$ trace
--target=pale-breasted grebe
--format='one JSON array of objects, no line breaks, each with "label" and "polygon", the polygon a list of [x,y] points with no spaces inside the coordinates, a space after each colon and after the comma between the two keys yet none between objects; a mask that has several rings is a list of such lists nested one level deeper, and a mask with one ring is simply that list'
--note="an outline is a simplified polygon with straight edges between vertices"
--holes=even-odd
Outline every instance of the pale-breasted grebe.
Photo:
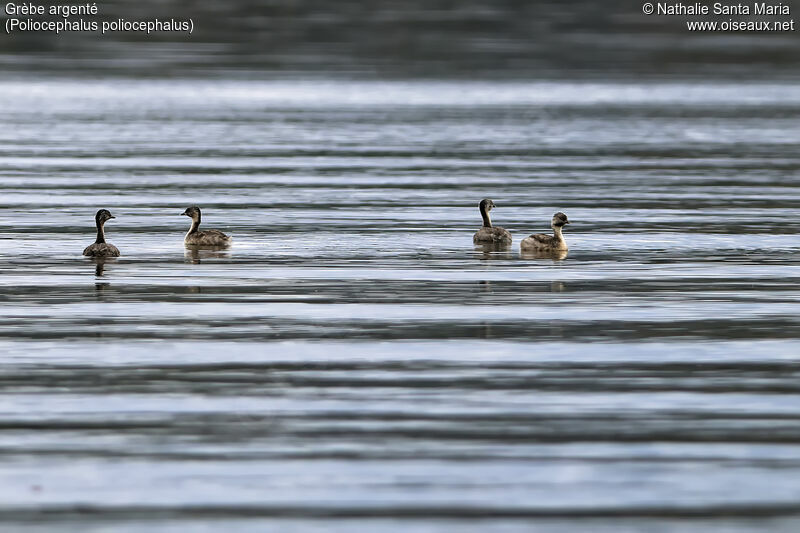
[{"label": "pale-breasted grebe", "polygon": [[503,228],[499,227],[493,227],[490,218],[489,211],[496,206],[491,199],[484,199],[479,203],[479,208],[483,221],[483,227],[473,235],[473,240],[474,244],[487,244],[504,245],[511,244],[512,240],[511,234]]},{"label": "pale-breasted grebe", "polygon": [[522,240],[519,248],[523,251],[552,252],[560,252],[569,250],[562,234],[562,227],[570,223],[566,215],[562,212],[558,212],[553,215],[551,222],[551,226],[554,231],[554,235],[536,234],[530,236]]},{"label": "pale-breasted grebe", "polygon": [[192,221],[191,227],[184,239],[185,245],[193,246],[225,247],[230,245],[232,239],[221,231],[213,229],[200,231],[198,230],[201,220],[201,212],[199,207],[195,206],[191,206],[184,211],[182,215],[191,217]]},{"label": "pale-breasted grebe", "polygon": [[104,224],[107,220],[115,218],[107,209],[101,209],[97,211],[95,218],[97,230],[97,235],[95,243],[90,245],[83,250],[83,255],[90,257],[120,257],[120,250],[114,245],[105,242],[104,231]]}]

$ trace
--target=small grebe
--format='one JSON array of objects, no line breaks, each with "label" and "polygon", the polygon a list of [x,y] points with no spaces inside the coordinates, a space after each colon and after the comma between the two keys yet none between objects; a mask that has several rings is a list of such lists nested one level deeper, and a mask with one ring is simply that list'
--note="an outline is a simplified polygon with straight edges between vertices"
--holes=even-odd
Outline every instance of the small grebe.
[{"label": "small grebe", "polygon": [[491,199],[484,199],[479,203],[479,208],[483,221],[483,227],[473,235],[473,240],[474,244],[497,244],[502,245],[511,244],[512,240],[511,234],[503,228],[499,227],[493,227],[490,218],[489,211],[496,206]]},{"label": "small grebe", "polygon": [[201,220],[201,212],[198,206],[191,206],[184,211],[182,215],[191,217],[192,221],[191,227],[184,239],[185,245],[194,246],[225,247],[230,245],[232,238],[220,231],[215,229],[200,231],[198,230]]},{"label": "small grebe", "polygon": [[83,255],[90,257],[120,257],[120,250],[115,246],[105,242],[104,233],[104,224],[107,220],[116,218],[107,210],[103,208],[97,211],[95,218],[97,230],[97,235],[95,243],[90,245],[83,250]]},{"label": "small grebe", "polygon": [[551,226],[554,231],[554,235],[536,234],[530,236],[522,240],[519,248],[523,251],[550,252],[560,252],[567,251],[568,248],[562,234],[562,227],[570,223],[566,215],[562,212],[558,212],[553,215],[551,222]]}]

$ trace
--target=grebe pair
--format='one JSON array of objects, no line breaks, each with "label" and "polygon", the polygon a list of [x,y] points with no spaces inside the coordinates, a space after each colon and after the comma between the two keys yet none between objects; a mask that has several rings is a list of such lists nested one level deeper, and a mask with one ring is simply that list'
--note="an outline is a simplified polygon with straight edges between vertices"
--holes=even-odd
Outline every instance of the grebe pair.
[{"label": "grebe pair", "polygon": [[[185,210],[182,215],[189,216],[192,220],[191,226],[184,239],[185,245],[190,246],[219,247],[225,247],[230,245],[232,238],[220,231],[215,229],[199,231],[199,227],[201,220],[201,212],[199,207],[193,206]],[[99,209],[96,214],[97,237],[95,243],[85,248],[83,255],[89,257],[120,257],[120,252],[116,246],[105,242],[104,229],[105,221],[115,218],[107,209]]]},{"label": "grebe pair", "polygon": [[[566,215],[561,212],[556,212],[551,219],[551,226],[554,231],[554,235],[534,234],[522,240],[519,247],[523,251],[530,251],[544,253],[566,252],[568,248],[562,233],[562,227],[570,223]],[[492,226],[489,211],[496,206],[492,200],[484,199],[479,203],[479,208],[483,221],[483,227],[473,235],[473,242],[477,244],[508,245],[512,242],[511,234],[503,228]]]}]

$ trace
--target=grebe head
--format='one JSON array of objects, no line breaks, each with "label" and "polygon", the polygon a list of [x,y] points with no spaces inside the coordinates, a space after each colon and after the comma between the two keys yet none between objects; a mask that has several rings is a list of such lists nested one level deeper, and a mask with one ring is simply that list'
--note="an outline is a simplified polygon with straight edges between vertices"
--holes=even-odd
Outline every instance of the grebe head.
[{"label": "grebe head", "polygon": [[558,212],[553,215],[551,222],[551,226],[555,228],[556,227],[562,227],[570,223],[566,215],[562,212]]},{"label": "grebe head", "polygon": [[186,209],[182,214],[183,215],[191,217],[193,220],[196,219],[200,218],[201,212],[198,206],[191,206]]},{"label": "grebe head", "polygon": [[104,224],[107,220],[116,218],[106,209],[101,209],[97,211],[95,218],[97,224]]},{"label": "grebe head", "polygon": [[487,212],[491,210],[492,208],[496,207],[493,201],[492,200],[487,198],[488,199],[484,199],[480,202],[479,207],[482,211],[486,211]]}]

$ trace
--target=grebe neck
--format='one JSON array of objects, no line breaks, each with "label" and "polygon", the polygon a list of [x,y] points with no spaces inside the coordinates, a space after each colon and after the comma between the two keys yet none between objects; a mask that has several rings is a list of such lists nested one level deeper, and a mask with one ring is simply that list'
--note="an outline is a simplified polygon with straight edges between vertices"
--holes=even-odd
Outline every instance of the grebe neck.
[{"label": "grebe neck", "polygon": [[480,211],[483,221],[483,227],[486,227],[491,228],[492,226],[491,220],[488,212],[484,206],[480,206]]},{"label": "grebe neck", "polygon": [[190,229],[186,235],[190,235],[197,232],[200,224],[200,216],[197,216],[197,218],[192,218],[192,223]]},{"label": "grebe neck", "polygon": [[101,244],[105,243],[104,232],[104,223],[98,220],[96,223],[97,227],[97,231],[96,244]]}]

